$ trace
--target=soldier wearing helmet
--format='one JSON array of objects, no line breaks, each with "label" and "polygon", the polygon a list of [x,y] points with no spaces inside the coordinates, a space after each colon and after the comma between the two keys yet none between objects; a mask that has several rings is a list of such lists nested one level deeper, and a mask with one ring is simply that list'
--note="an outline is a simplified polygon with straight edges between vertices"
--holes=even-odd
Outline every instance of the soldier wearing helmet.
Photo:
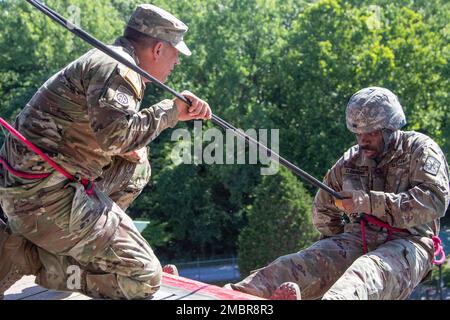
[{"label": "soldier wearing helmet", "polygon": [[[385,88],[371,87],[360,90],[351,97],[347,105],[346,120],[348,129],[356,134],[357,144],[349,149],[326,174],[324,182],[347,198],[339,202],[326,192],[319,190],[314,201],[313,222],[323,237],[307,249],[281,257],[265,267],[258,270],[239,283],[228,285],[233,289],[264,297],[272,296],[274,291],[284,298],[297,298],[310,299],[405,299],[430,271],[435,259],[435,247],[439,247],[438,233],[440,228],[439,219],[444,216],[449,202],[449,174],[447,160],[439,147],[430,137],[417,132],[400,130],[407,122],[397,96]],[[280,293],[280,285],[285,288],[284,295]]]}]

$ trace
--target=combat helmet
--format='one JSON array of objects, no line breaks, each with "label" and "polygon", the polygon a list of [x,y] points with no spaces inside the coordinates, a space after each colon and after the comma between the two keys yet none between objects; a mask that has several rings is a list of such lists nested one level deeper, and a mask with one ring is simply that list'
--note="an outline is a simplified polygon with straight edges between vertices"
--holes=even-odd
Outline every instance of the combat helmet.
[{"label": "combat helmet", "polygon": [[391,131],[395,131],[403,127],[406,123],[406,119],[401,105],[396,95],[387,89],[379,87],[369,87],[361,90],[354,94],[350,99],[347,105],[346,112],[346,120],[347,128],[352,132],[357,134],[368,133],[380,130],[387,129]]}]

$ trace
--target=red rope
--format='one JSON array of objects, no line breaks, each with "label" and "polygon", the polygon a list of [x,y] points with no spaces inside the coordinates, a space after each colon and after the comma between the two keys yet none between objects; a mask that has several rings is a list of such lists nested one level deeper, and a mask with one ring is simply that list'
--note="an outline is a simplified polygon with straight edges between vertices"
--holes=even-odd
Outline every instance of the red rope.
[{"label": "red rope", "polygon": [[[0,116],[0,124],[3,126],[11,133],[15,136],[29,148],[40,156],[48,163],[57,171],[66,177],[69,181],[76,181],[77,179],[57,164],[37,147],[30,142],[25,137],[2,118]],[[0,163],[12,174],[19,177],[29,179],[38,179],[47,178],[51,173],[37,174],[27,173],[18,171],[12,168],[5,160],[0,158]],[[81,179],[81,183],[85,188],[85,190],[88,195],[92,195],[94,186],[94,183],[86,179]]]},{"label": "red rope", "polygon": [[[440,265],[444,263],[446,257],[443,246],[442,247],[442,242],[440,238],[436,236],[432,236],[433,243],[434,247],[434,254],[433,263],[436,265]],[[435,259],[440,256],[441,256],[441,258],[437,260]]]},{"label": "red rope", "polygon": [[[377,218],[371,215],[361,214],[360,218],[361,230],[361,234],[363,245],[363,250],[364,254],[368,253],[368,249],[365,231],[365,222],[387,229],[388,235],[385,242],[392,240],[392,236],[394,232],[411,233],[407,230],[394,227],[390,226],[388,223],[384,222]],[[433,264],[438,265],[444,263],[446,256],[443,248],[441,239],[436,236],[432,236],[433,243],[434,247],[434,251]],[[437,260],[436,259],[439,255],[441,258]]]},{"label": "red rope", "polygon": [[363,250],[364,254],[368,253],[368,249],[365,231],[365,224],[366,222],[373,225],[387,229],[388,235],[386,239],[385,242],[392,240],[392,236],[394,232],[398,232],[409,233],[409,231],[405,229],[402,229],[390,226],[388,223],[384,222],[377,218],[371,215],[361,214],[360,219],[361,229],[361,233],[363,245]]},{"label": "red rope", "polygon": [[46,178],[51,174],[49,173],[35,174],[31,173],[27,173],[19,171],[16,170],[11,167],[4,159],[0,157],[0,163],[11,173],[16,176],[26,179],[42,179]]},{"label": "red rope", "polygon": [[29,141],[19,132],[10,125],[3,119],[0,116],[0,124],[4,126],[7,130],[13,134],[22,142],[26,145],[32,150],[39,155],[47,162],[56,170],[62,174],[68,179],[72,181],[75,180],[73,176],[68,173],[58,165],[38,148],[35,146]]}]

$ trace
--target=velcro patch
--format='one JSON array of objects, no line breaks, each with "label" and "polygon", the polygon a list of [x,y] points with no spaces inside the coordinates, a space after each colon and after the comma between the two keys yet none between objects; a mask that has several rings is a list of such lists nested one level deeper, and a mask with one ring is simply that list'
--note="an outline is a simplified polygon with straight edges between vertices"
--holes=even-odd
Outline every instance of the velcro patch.
[{"label": "velcro patch", "polygon": [[122,86],[120,86],[117,90],[113,99],[121,105],[126,107],[129,106],[132,98],[128,93],[127,95],[128,90]]},{"label": "velcro patch", "polygon": [[440,165],[441,167],[441,163],[439,160],[432,156],[428,156],[424,165],[423,168],[424,171],[433,175],[436,176],[439,171]]},{"label": "velcro patch", "polygon": [[344,174],[348,174],[355,175],[364,176],[368,175],[367,168],[362,169],[350,168],[345,168],[345,170]]}]

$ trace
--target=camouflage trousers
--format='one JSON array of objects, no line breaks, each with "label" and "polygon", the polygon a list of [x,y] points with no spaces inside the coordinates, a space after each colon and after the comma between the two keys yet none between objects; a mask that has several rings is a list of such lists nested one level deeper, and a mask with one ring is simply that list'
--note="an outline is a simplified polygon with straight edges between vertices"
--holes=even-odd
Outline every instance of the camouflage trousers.
[{"label": "camouflage trousers", "polygon": [[106,169],[102,178],[97,181],[92,195],[88,196],[81,184],[69,182],[56,172],[47,178],[33,184],[16,187],[2,188],[1,193],[2,206],[8,218],[8,223],[15,236],[19,235],[33,245],[23,246],[28,252],[16,253],[40,258],[34,262],[33,270],[38,269],[35,282],[49,289],[65,291],[76,291],[95,298],[126,299],[142,299],[150,296],[158,290],[161,280],[162,272],[160,263],[149,245],[136,229],[132,221],[124,211],[139,194],[150,179],[150,165],[147,160],[144,164],[135,164],[117,156],[110,167]]},{"label": "camouflage trousers", "polygon": [[301,291],[302,299],[349,300],[387,300],[406,299],[431,269],[433,253],[433,244],[431,239],[425,237],[403,236],[397,235],[390,241],[385,242],[388,234],[377,228],[366,227],[366,237],[369,247],[369,253],[363,254],[361,235],[358,224],[353,224],[347,232],[318,241],[308,248],[299,252],[280,257],[265,267],[252,272],[249,276],[240,282],[231,285],[233,289],[252,294],[258,296],[268,298],[277,287],[284,282],[294,282],[298,284]]}]

